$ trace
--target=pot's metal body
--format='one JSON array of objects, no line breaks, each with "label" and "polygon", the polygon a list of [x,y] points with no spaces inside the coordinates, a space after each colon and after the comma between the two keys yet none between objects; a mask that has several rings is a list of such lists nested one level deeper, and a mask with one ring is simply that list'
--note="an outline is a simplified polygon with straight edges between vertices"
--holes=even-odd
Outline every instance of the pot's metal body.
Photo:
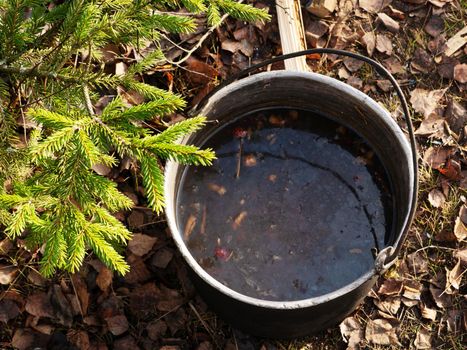
[{"label": "pot's metal body", "polygon": [[378,275],[388,267],[387,256],[394,251],[393,245],[400,244],[400,239],[407,229],[413,213],[416,174],[413,164],[413,155],[409,144],[402,131],[387,111],[366,95],[344,83],[322,75],[306,72],[273,71],[259,74],[229,84],[212,95],[199,112],[210,120],[217,120],[219,123],[210,123],[201,131],[180,141],[201,146],[217,129],[241,116],[256,110],[278,107],[286,107],[309,110],[326,116],[343,125],[352,129],[365,139],[380,158],[387,172],[392,188],[394,201],[392,230],[385,239],[386,247],[380,252],[375,261],[375,267],[350,284],[331,293],[299,301],[274,302],[248,297],[230,289],[218,282],[201,268],[192,256],[184,242],[181,230],[177,223],[177,193],[184,167],[173,162],[169,162],[166,167],[165,193],[167,206],[166,213],[170,229],[178,247],[194,274],[194,280],[200,293],[208,304],[226,320],[236,327],[257,335],[276,338],[288,338],[300,336],[324,329],[339,322],[355,308],[368,293],[374,284]]}]

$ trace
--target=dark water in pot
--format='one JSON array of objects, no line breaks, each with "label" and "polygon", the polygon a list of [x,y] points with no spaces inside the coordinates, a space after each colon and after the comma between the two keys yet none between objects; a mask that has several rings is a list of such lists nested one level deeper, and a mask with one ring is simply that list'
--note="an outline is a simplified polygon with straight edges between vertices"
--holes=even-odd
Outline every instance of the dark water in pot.
[{"label": "dark water in pot", "polygon": [[202,267],[216,279],[237,292],[260,299],[282,301],[300,300],[334,291],[352,282],[372,268],[376,251],[384,246],[384,237],[391,221],[391,197],[385,174],[380,162],[364,141],[351,131],[325,118],[307,111],[283,110],[277,109],[250,114],[223,128],[207,141],[204,146],[214,148],[218,158],[212,167],[187,167],[178,196],[178,225],[193,256]]}]

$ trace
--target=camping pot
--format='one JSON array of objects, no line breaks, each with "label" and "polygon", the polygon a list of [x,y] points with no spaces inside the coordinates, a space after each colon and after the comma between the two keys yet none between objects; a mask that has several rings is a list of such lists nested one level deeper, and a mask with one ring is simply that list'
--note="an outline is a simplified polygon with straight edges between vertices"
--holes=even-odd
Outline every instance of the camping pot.
[{"label": "camping pot", "polygon": [[[200,103],[194,112],[216,122],[209,123],[201,130],[182,139],[180,143],[200,146],[221,127],[253,110],[288,107],[297,109],[316,111],[334,121],[354,131],[366,141],[382,162],[391,185],[393,201],[392,225],[386,234],[384,245],[376,255],[373,267],[352,282],[327,294],[302,300],[286,301],[272,301],[251,297],[229,288],[212,277],[197,263],[184,241],[182,228],[177,222],[177,198],[185,166],[172,161],[166,163],[165,180],[166,216],[174,241],[191,270],[195,285],[207,304],[225,320],[235,327],[258,336],[274,338],[292,338],[306,335],[336,325],[356,308],[376,282],[377,278],[394,263],[411,223],[416,205],[417,187],[417,159],[414,134],[406,101],[400,88],[390,73],[376,61],[354,53],[331,49],[311,49],[274,58],[249,68],[220,86]],[[338,54],[362,60],[372,66],[378,74],[391,82],[401,102],[407,126],[408,138],[387,111],[368,96],[354,88],[333,78],[310,72],[278,71],[261,72],[251,76],[244,77],[256,70],[274,62],[302,55],[316,53]]]}]

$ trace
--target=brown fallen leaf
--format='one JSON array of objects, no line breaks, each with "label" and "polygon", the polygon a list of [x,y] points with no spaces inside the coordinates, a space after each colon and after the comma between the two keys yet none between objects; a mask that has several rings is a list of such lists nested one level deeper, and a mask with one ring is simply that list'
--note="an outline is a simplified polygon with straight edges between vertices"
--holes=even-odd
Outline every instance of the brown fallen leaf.
[{"label": "brown fallen leaf", "polygon": [[396,320],[378,319],[373,320],[369,320],[366,327],[365,334],[365,339],[371,343],[381,345],[400,345],[397,333],[398,322]]},{"label": "brown fallen leaf", "polygon": [[444,292],[444,290],[433,285],[430,285],[429,289],[434,301],[439,308],[444,309],[450,307],[452,304],[452,296]]},{"label": "brown fallen leaf", "polygon": [[84,317],[87,313],[87,312],[89,304],[89,297],[90,297],[86,284],[78,273],[76,273],[71,276],[71,278],[73,289],[76,294],[76,298],[79,300],[80,308]]},{"label": "brown fallen leaf", "polygon": [[419,277],[422,275],[426,274],[428,271],[428,260],[424,254],[420,251],[407,255],[406,260],[409,273],[415,276],[415,277]]},{"label": "brown fallen leaf", "polygon": [[173,251],[169,249],[165,248],[164,248],[157,250],[157,251],[154,255],[151,260],[151,265],[156,267],[158,268],[165,269],[173,258]]},{"label": "brown fallen leaf", "polygon": [[96,279],[96,283],[100,289],[104,292],[109,288],[112,283],[113,276],[113,272],[105,266],[103,266],[100,270]]},{"label": "brown fallen leaf", "polygon": [[432,309],[428,307],[423,303],[421,303],[420,306],[421,314],[423,318],[428,319],[434,321],[436,320],[437,312],[435,309]]},{"label": "brown fallen leaf", "polygon": [[11,345],[14,349],[19,350],[26,350],[39,348],[43,348],[45,349],[49,340],[48,336],[37,333],[28,328],[18,328],[15,332],[11,341]]},{"label": "brown fallen leaf", "polygon": [[19,272],[19,270],[16,266],[10,265],[0,264],[0,285],[9,285],[14,281],[16,277]]},{"label": "brown fallen leaf", "polygon": [[459,134],[467,123],[467,109],[460,103],[453,99],[450,99],[447,106],[444,116],[450,127],[455,133]]},{"label": "brown fallen leaf", "polygon": [[343,63],[347,69],[351,72],[357,72],[362,67],[364,63],[363,61],[348,57],[347,57],[343,59]]},{"label": "brown fallen leaf", "polygon": [[453,255],[454,257],[455,258],[460,260],[461,264],[463,267],[467,267],[467,248],[463,249],[460,249],[455,251]]},{"label": "brown fallen leaf", "polygon": [[420,47],[415,50],[413,55],[412,58],[410,66],[417,71],[420,72],[428,74],[430,72],[434,69],[435,65],[431,55],[426,51]]},{"label": "brown fallen leaf", "polygon": [[387,55],[391,57],[393,48],[392,47],[392,42],[390,38],[383,34],[377,34],[376,37],[376,48],[379,52],[387,54]]},{"label": "brown fallen leaf", "polygon": [[437,69],[438,74],[443,78],[448,79],[453,79],[454,77],[454,68],[458,63],[459,65],[459,61],[457,58],[453,57],[442,56],[441,62],[438,64]]},{"label": "brown fallen leaf", "polygon": [[127,218],[128,225],[130,229],[135,230],[139,229],[144,225],[145,221],[145,215],[142,211],[138,210],[133,210]]},{"label": "brown fallen leaf", "polygon": [[353,316],[349,316],[340,323],[339,327],[343,340],[348,343],[347,349],[358,349],[358,345],[364,338],[364,331],[359,321]]},{"label": "brown fallen leaf", "polygon": [[125,274],[124,279],[126,283],[133,284],[141,283],[145,282],[150,279],[152,275],[146,266],[142,258],[136,255],[132,254],[127,257],[127,261],[130,266],[130,271]]},{"label": "brown fallen leaf", "polygon": [[462,178],[462,172],[460,163],[452,159],[448,159],[446,163],[436,169],[444,176],[450,180],[455,181],[461,180]]},{"label": "brown fallen leaf", "polygon": [[453,77],[454,79],[455,80],[461,83],[467,83],[467,64],[463,63],[465,64],[459,64],[454,67]]},{"label": "brown fallen leaf", "polygon": [[378,13],[378,17],[379,21],[383,23],[386,28],[390,31],[394,33],[396,33],[399,31],[400,27],[399,23],[384,13]]},{"label": "brown fallen leaf", "polygon": [[123,315],[115,315],[117,316],[110,317],[105,319],[105,320],[110,331],[113,335],[117,336],[122,334],[126,332],[129,328],[129,326],[127,318]]},{"label": "brown fallen leaf", "polygon": [[436,37],[440,35],[444,30],[444,19],[440,17],[442,16],[436,15],[432,15],[426,24],[424,28],[427,33],[433,37]]},{"label": "brown fallen leaf", "polygon": [[47,280],[38,272],[34,269],[30,268],[27,277],[28,281],[37,286],[44,287],[46,286],[47,282]]},{"label": "brown fallen leaf", "polygon": [[12,241],[7,238],[3,238],[5,239],[0,240],[0,256],[5,255],[3,256],[7,256],[10,251],[14,248]]},{"label": "brown fallen leaf", "polygon": [[404,282],[403,292],[403,296],[408,299],[413,300],[419,301],[421,297],[421,293],[423,288],[423,285],[419,282],[415,280],[408,280]]},{"label": "brown fallen leaf", "polygon": [[361,89],[363,85],[363,82],[359,77],[355,76],[351,76],[347,79],[347,83],[351,86],[357,89]]},{"label": "brown fallen leaf", "polygon": [[467,42],[467,26],[464,27],[464,28],[460,30],[447,41],[446,46],[445,55],[447,56],[451,56],[464,46]]},{"label": "brown fallen leaf", "polygon": [[381,11],[382,10],[392,2],[392,0],[359,0],[359,6],[366,11],[370,13],[376,13]]},{"label": "brown fallen leaf", "polygon": [[447,331],[452,334],[457,334],[462,330],[461,325],[462,314],[461,310],[451,309],[452,310],[448,310],[447,315],[443,317],[442,321],[445,321],[447,326]]},{"label": "brown fallen leaf", "polygon": [[430,147],[425,153],[423,157],[424,162],[432,168],[434,169],[438,169],[445,164],[449,157],[455,152],[455,148],[445,147]]},{"label": "brown fallen leaf", "polygon": [[162,320],[158,320],[150,323],[146,328],[148,335],[149,338],[155,341],[159,340],[162,336],[164,336],[167,330],[167,326],[165,322]]},{"label": "brown fallen leaf", "polygon": [[50,301],[53,306],[53,310],[54,318],[57,322],[66,327],[71,327],[73,320],[73,316],[71,307],[62,289],[58,284],[54,284],[49,291]]},{"label": "brown fallen leaf", "polygon": [[187,74],[191,82],[195,85],[203,85],[207,84],[216,78],[220,74],[213,66],[206,63],[192,56],[187,59],[186,63],[188,71]]},{"label": "brown fallen leaf", "polygon": [[433,113],[425,119],[424,119],[418,128],[415,132],[416,135],[433,137],[441,139],[445,134],[445,119],[436,113]]},{"label": "brown fallen leaf", "polygon": [[447,89],[431,90],[427,90],[419,88],[415,88],[411,93],[410,103],[411,103],[414,110],[420,113],[426,118],[430,116],[435,110],[439,105],[439,101],[444,95]]},{"label": "brown fallen leaf", "polygon": [[392,74],[400,74],[405,73],[405,70],[399,61],[396,57],[389,57],[383,61],[384,65],[389,71]]},{"label": "brown fallen leaf", "polygon": [[20,313],[20,309],[16,303],[10,300],[0,300],[0,322],[7,323],[12,319],[16,318]]},{"label": "brown fallen leaf", "polygon": [[414,342],[415,348],[418,349],[432,349],[431,336],[430,332],[425,328],[424,327],[420,327],[416,334],[416,338]]},{"label": "brown fallen leaf", "polygon": [[375,305],[382,311],[389,314],[393,315],[397,314],[401,304],[401,299],[397,296],[395,297],[388,297],[383,300],[374,300]]},{"label": "brown fallen leaf", "polygon": [[27,301],[25,307],[26,312],[34,316],[39,317],[45,317],[52,318],[54,317],[53,310],[54,309],[51,303],[49,295],[44,292],[37,292],[27,297]]},{"label": "brown fallen leaf", "polygon": [[305,30],[305,34],[307,42],[312,46],[310,47],[316,47],[318,46],[318,42],[321,37],[328,32],[329,28],[329,25],[323,21],[310,20],[307,24]]},{"label": "brown fallen leaf", "polygon": [[433,207],[438,208],[442,207],[442,206],[446,200],[445,196],[444,195],[441,191],[437,189],[434,189],[430,191],[428,195],[428,200]]},{"label": "brown fallen leaf", "polygon": [[376,37],[374,33],[375,32],[366,32],[361,39],[363,39],[362,40],[366,47],[368,55],[371,57],[373,55],[375,47],[376,47]]},{"label": "brown fallen leaf", "polygon": [[398,295],[402,292],[403,285],[402,281],[397,280],[393,279],[388,279],[383,282],[383,284],[379,287],[378,292],[378,294],[390,296]]},{"label": "brown fallen leaf", "polygon": [[128,248],[133,254],[138,256],[142,256],[146,254],[150,251],[157,240],[157,239],[158,238],[143,234],[134,234],[132,238],[129,242],[128,244]]},{"label": "brown fallen leaf", "polygon": [[459,258],[456,264],[452,270],[450,270],[446,268],[446,289],[454,288],[455,290],[459,290],[461,280],[464,272],[461,266],[461,262]]},{"label": "brown fallen leaf", "polygon": [[[114,350],[130,350],[128,349],[135,350],[140,350],[140,347],[137,345],[136,341],[132,336],[128,335],[115,341],[112,348]],[[163,347],[159,348],[162,349]]]},{"label": "brown fallen leaf", "polygon": [[67,333],[67,337],[68,341],[74,345],[80,350],[91,350],[91,346],[88,333],[86,331],[82,330],[78,330],[70,329]]}]

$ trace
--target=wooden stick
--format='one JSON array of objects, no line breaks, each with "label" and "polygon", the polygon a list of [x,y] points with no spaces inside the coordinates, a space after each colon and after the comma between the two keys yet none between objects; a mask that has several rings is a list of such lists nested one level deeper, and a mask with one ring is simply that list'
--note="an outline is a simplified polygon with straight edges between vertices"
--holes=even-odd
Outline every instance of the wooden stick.
[{"label": "wooden stick", "polygon": [[[286,54],[299,51],[306,49],[306,41],[303,26],[303,22],[299,0],[276,0],[276,8],[283,54]],[[284,61],[286,70],[299,71],[309,71],[305,56],[301,56]]]}]

